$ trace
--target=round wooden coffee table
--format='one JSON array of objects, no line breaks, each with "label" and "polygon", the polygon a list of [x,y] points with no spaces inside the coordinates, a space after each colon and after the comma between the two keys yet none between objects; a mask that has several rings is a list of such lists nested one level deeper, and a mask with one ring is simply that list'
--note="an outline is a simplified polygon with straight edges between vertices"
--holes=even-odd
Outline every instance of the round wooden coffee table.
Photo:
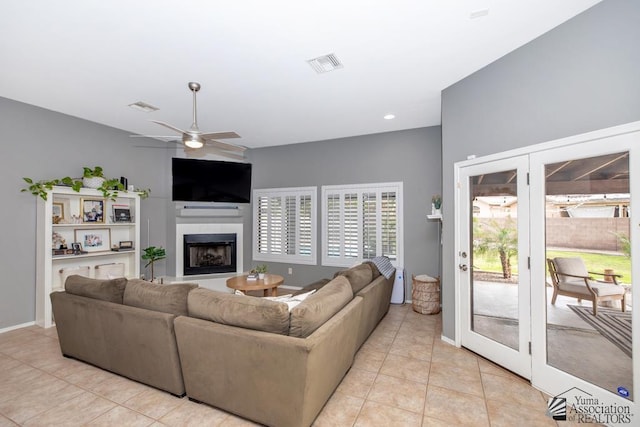
[{"label": "round wooden coffee table", "polygon": [[284,280],[283,276],[272,274],[265,274],[264,279],[247,280],[248,275],[243,275],[234,277],[227,279],[226,284],[229,288],[240,291],[246,294],[247,291],[260,290],[264,290],[264,296],[277,296],[277,287],[283,284]]}]

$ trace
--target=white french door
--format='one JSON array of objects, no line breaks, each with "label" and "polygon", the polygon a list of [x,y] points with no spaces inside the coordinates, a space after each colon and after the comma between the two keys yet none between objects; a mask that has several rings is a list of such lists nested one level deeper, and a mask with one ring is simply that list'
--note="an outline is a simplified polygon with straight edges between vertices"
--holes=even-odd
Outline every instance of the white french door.
[{"label": "white french door", "polygon": [[[558,148],[540,151],[530,154],[531,199],[531,235],[536,237],[531,239],[532,287],[532,384],[554,396],[561,395],[569,402],[577,402],[576,398],[591,398],[595,408],[614,407],[635,412],[638,389],[638,361],[633,356],[638,352],[638,292],[634,292],[631,279],[639,277],[640,253],[637,246],[640,217],[635,202],[640,199],[640,131],[599,138]],[[620,302],[616,301],[599,308],[597,316],[591,312],[592,302],[560,295],[553,303],[551,283],[544,268],[547,259],[557,257],[582,258],[594,278],[604,268],[609,268],[619,275],[618,280],[627,291],[626,312],[622,312]],[[640,420],[613,414],[602,414],[592,420],[608,425],[636,425]],[[623,249],[625,235],[629,244],[628,250]],[[614,251],[606,245],[617,244],[619,248]],[[586,312],[581,319],[577,312]]]},{"label": "white french door", "polygon": [[[528,156],[509,158],[459,168],[458,180],[460,187],[458,207],[460,233],[459,237],[458,268],[460,292],[461,345],[527,378],[531,377],[531,365],[529,344],[530,338],[530,290],[528,263],[529,249],[529,189],[527,184]],[[499,264],[498,273],[488,266],[497,264],[494,260]]]},{"label": "white french door", "polygon": [[[640,290],[634,292],[633,282],[640,283],[640,216],[636,201],[640,199],[640,121],[488,157],[457,163],[455,169],[458,188],[455,210],[456,264],[457,343],[530,380],[532,385],[553,397],[555,405],[562,400],[576,422],[599,422],[609,425],[634,425],[640,421],[636,403],[640,387],[640,364],[635,356],[640,350],[639,322]],[[593,315],[591,301],[563,295],[553,298],[553,286],[547,271],[547,260],[558,257],[581,258],[590,272],[614,271],[620,284],[627,292],[624,312],[619,301],[598,308],[597,316]],[[589,418],[583,415],[590,410],[600,415]],[[606,278],[590,273],[594,279],[611,282]]]}]

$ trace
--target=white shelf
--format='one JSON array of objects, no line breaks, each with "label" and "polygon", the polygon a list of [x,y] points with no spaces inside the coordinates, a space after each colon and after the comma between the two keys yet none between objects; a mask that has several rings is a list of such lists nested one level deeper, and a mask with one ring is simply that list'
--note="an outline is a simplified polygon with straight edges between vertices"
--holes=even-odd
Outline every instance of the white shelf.
[{"label": "white shelf", "polygon": [[88,253],[76,255],[52,255],[52,261],[61,260],[72,259],[76,259],[96,257],[112,256],[123,255],[128,255],[133,254],[136,252],[134,248],[133,250],[119,251],[108,251]]},{"label": "white shelf", "polygon": [[137,225],[134,223],[75,223],[71,224],[52,224],[52,228],[95,228],[116,227],[131,227]]},{"label": "white shelf", "polygon": [[[52,326],[53,322],[50,298],[50,292],[64,288],[62,269],[88,268],[90,277],[94,277],[97,268],[100,264],[123,263],[125,277],[140,277],[140,271],[140,198],[137,192],[120,192],[115,200],[105,199],[100,191],[82,188],[79,193],[68,187],[55,187],[47,193],[47,201],[38,198],[37,211],[36,297],[36,324],[46,328]],[[124,241],[131,241],[134,249],[123,251],[104,250],[75,255],[53,255],[52,238],[54,232],[62,238],[69,248],[78,236],[77,230],[88,230],[108,229],[110,247]],[[105,222],[88,222],[53,224],[53,204],[60,205],[64,219],[82,218],[82,199],[101,200]],[[132,222],[109,222],[113,204],[129,206]]]},{"label": "white shelf", "polygon": [[434,215],[427,215],[427,219],[432,220],[442,220],[442,215],[440,214],[436,214]]}]

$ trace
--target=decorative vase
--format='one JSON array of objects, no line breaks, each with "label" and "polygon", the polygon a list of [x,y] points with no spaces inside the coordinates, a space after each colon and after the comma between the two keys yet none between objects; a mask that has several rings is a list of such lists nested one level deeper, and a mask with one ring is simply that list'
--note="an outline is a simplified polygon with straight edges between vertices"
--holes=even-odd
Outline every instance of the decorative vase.
[{"label": "decorative vase", "polygon": [[258,276],[259,280],[263,280],[265,277],[265,273],[258,273]]},{"label": "decorative vase", "polygon": [[101,177],[90,177],[92,178],[83,177],[83,186],[87,188],[97,189],[98,188],[102,185],[105,180],[105,178]]}]

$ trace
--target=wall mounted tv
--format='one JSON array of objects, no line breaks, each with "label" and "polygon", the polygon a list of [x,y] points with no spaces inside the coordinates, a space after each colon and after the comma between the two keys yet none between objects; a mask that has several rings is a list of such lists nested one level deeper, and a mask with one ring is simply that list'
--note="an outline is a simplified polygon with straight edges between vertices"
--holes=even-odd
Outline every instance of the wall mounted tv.
[{"label": "wall mounted tv", "polygon": [[172,158],[172,201],[200,202],[250,203],[252,164],[245,163],[180,158]]}]

